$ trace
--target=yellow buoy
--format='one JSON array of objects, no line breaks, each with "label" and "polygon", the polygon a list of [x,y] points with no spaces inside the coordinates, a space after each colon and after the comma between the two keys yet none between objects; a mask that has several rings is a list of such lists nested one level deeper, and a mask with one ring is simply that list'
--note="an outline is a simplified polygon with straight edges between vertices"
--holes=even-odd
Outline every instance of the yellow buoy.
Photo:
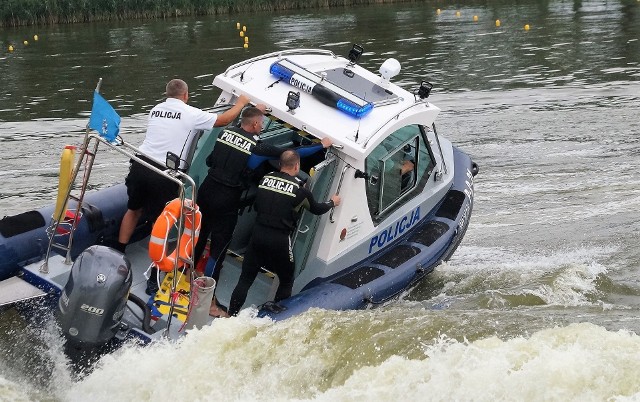
[{"label": "yellow buoy", "polygon": [[38,35],[37,34],[33,36],[34,41],[38,41]]},{"label": "yellow buoy", "polygon": [[501,23],[499,19],[498,18],[495,22],[495,26],[498,27],[500,27]]},{"label": "yellow buoy", "polygon": [[243,26],[242,29],[245,33],[247,29],[246,26]]},{"label": "yellow buoy", "polygon": [[441,14],[441,9],[438,8],[436,11],[436,14],[439,15]]},{"label": "yellow buoy", "polygon": [[530,29],[529,23],[528,25],[527,23],[524,27],[524,30],[527,31]]},{"label": "yellow buoy", "polygon": [[236,27],[239,31],[240,27],[240,23],[238,21],[236,24]]},{"label": "yellow buoy", "polygon": [[53,218],[58,220],[63,218],[66,210],[66,197],[69,189],[72,173],[75,154],[75,146],[66,145],[61,156],[59,174],[58,194],[55,208]]},{"label": "yellow buoy", "polygon": [[249,39],[249,37],[247,36],[244,37],[244,42],[247,43],[248,43]]},{"label": "yellow buoy", "polygon": [[244,43],[243,47],[246,49],[249,47],[248,43]]},{"label": "yellow buoy", "polygon": [[14,47],[11,45],[9,45],[8,50],[9,52],[13,52],[14,51]]},{"label": "yellow buoy", "polygon": [[28,44],[29,44],[27,40],[24,40],[23,43],[26,47]]},{"label": "yellow buoy", "polygon": [[244,37],[244,32],[242,31],[239,32],[240,37]]},{"label": "yellow buoy", "polygon": [[476,15],[473,16],[473,21],[476,22],[478,21],[478,16]]},{"label": "yellow buoy", "polygon": [[460,17],[461,16],[461,12],[460,11],[456,11],[456,17]]}]

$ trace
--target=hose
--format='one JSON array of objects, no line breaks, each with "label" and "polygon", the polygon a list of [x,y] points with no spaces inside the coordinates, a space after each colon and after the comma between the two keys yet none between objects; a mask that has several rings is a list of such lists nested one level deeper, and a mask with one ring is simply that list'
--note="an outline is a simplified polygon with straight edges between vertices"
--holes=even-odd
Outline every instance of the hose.
[{"label": "hose", "polygon": [[157,332],[151,327],[150,323],[151,315],[151,311],[148,305],[140,298],[132,293],[129,293],[128,300],[135,304],[143,311],[142,328],[146,333],[151,334]]}]

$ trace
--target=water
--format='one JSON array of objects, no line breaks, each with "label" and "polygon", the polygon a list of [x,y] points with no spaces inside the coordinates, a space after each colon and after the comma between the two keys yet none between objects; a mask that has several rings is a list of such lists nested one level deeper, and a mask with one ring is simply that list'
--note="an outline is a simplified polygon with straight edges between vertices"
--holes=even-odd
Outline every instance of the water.
[{"label": "water", "polygon": [[[190,83],[192,104],[207,108],[218,95],[210,81],[229,64],[260,53],[295,47],[323,47],[345,55],[353,42],[366,48],[361,63],[375,70],[386,57],[397,57],[404,67],[396,80],[411,89],[424,79],[435,84],[431,100],[442,108],[438,130],[469,153],[481,168],[476,180],[476,202],[468,232],[455,257],[399,301],[376,310],[340,312],[315,310],[278,324],[250,317],[249,311],[193,334],[177,345],[130,346],[102,360],[91,374],[79,378],[68,369],[54,325],[37,332],[10,310],[3,312],[0,328],[0,400],[66,401],[97,400],[316,400],[325,401],[378,400],[534,400],[619,401],[640,400],[640,256],[637,245],[640,229],[640,146],[640,1],[532,1],[462,6],[460,18],[444,4],[407,4],[182,20],[82,25],[0,31],[0,43],[38,35],[38,42],[1,56],[0,117],[0,212],[6,216],[52,203],[60,152],[65,144],[80,142],[89,111],[91,94],[99,76],[104,78],[102,91],[122,115],[126,139],[138,145],[144,136],[145,114],[161,97],[165,81],[177,75]],[[97,188],[123,180],[127,165],[114,155],[102,160],[94,175]],[[247,26],[250,46],[246,51],[235,27],[236,20]]]}]

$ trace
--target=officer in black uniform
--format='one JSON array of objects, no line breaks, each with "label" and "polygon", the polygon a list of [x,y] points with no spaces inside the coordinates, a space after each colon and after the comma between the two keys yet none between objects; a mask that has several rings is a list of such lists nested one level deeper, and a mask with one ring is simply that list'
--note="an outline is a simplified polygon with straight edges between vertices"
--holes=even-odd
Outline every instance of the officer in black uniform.
[{"label": "officer in black uniform", "polygon": [[280,282],[275,298],[276,302],[289,297],[292,291],[294,268],[294,262],[290,235],[295,228],[298,216],[302,208],[306,208],[312,213],[318,215],[326,213],[332,208],[341,204],[339,195],[333,195],[328,202],[320,203],[315,201],[311,192],[303,186],[301,180],[296,177],[300,169],[300,156],[295,150],[286,150],[280,157],[280,172],[268,174],[261,179],[258,189],[254,206],[257,213],[256,223],[254,227],[248,249],[244,257],[240,279],[232,294],[228,314],[236,315],[245,302],[248,291],[262,266],[278,275]]},{"label": "officer in black uniform", "polygon": [[[210,234],[211,242],[210,254],[216,261],[212,276],[218,282],[225,255],[237,223],[239,203],[243,192],[246,188],[248,165],[252,154],[261,155],[270,158],[277,158],[285,150],[259,141],[259,134],[262,130],[264,105],[257,107],[248,107],[241,113],[241,128],[226,128],[219,136],[212,152],[207,159],[208,173],[198,191],[197,203],[202,213],[202,222],[199,239],[195,248],[194,261],[198,261],[202,255]],[[331,140],[325,139],[320,144],[300,147],[304,149],[305,154],[311,154],[331,145]],[[214,297],[211,311],[212,315],[225,315],[217,307],[217,302]]]}]

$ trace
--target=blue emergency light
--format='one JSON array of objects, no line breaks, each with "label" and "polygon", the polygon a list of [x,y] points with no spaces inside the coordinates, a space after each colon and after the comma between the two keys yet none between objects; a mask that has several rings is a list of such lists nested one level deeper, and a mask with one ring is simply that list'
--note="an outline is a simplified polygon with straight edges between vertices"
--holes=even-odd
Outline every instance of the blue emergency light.
[{"label": "blue emergency light", "polygon": [[[361,118],[368,114],[373,108],[373,104],[351,94],[347,93],[335,85],[327,81],[323,81],[317,74],[311,72],[287,59],[284,59],[273,63],[270,67],[270,73],[302,91],[312,95],[323,104],[333,107],[356,118]],[[345,92],[344,95],[339,92]]]}]

